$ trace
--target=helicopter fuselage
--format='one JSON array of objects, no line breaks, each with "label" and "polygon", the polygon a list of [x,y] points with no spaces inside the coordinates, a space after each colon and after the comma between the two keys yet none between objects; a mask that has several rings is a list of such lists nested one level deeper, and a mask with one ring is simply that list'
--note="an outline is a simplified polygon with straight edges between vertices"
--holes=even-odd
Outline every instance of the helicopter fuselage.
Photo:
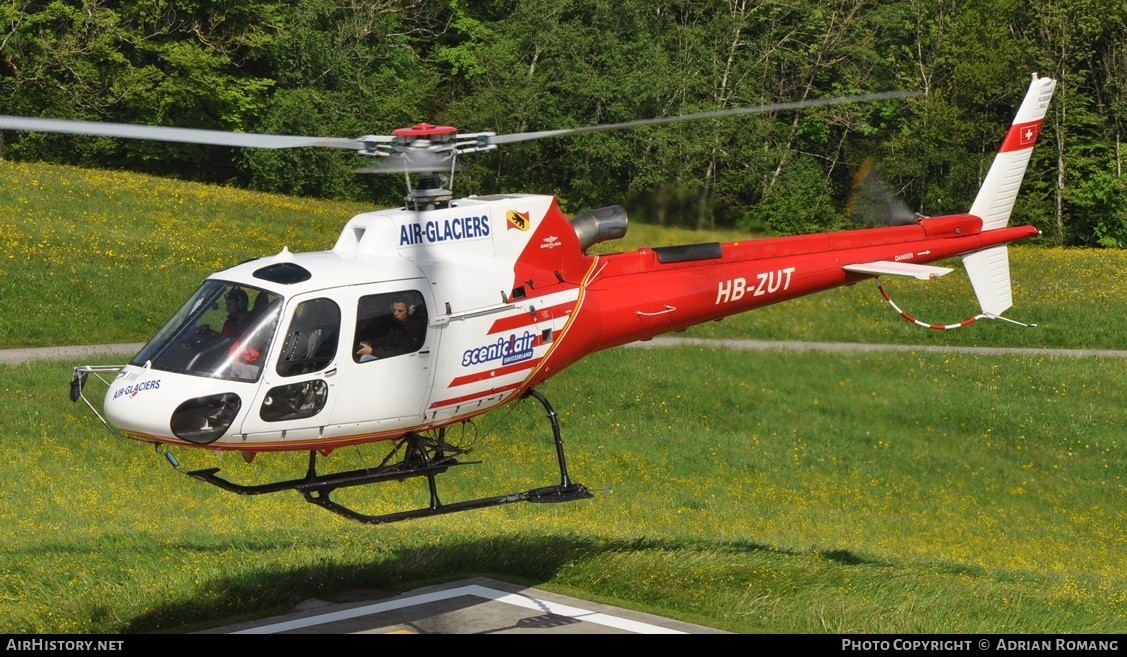
[{"label": "helicopter fuselage", "polygon": [[[550,196],[466,198],[447,208],[425,212],[391,210],[357,215],[346,225],[332,251],[296,254],[284,250],[275,256],[247,262],[213,275],[173,320],[111,383],[104,401],[107,419],[118,430],[143,440],[255,451],[325,448],[389,438],[465,419],[493,408],[518,392],[558,343],[577,306],[582,280],[596,258],[582,255],[577,236]],[[250,314],[266,317],[259,306],[271,305],[272,316],[261,321],[258,353],[250,363],[238,354],[241,343],[215,330],[223,319],[219,301],[236,289],[246,293]],[[357,354],[360,342],[377,339],[394,324],[389,309],[398,300],[405,300],[423,338],[411,350],[370,360]]]},{"label": "helicopter fuselage", "polygon": [[[108,421],[120,431],[142,440],[247,451],[326,450],[345,445],[388,439],[465,420],[508,402],[592,352],[873,277],[844,267],[860,263],[892,262],[914,267],[1037,234],[1035,228],[1019,227],[983,232],[981,219],[968,214],[924,219],[913,225],[813,235],[642,249],[626,253],[590,256],[552,196],[508,195],[461,199],[447,208],[421,212],[400,209],[361,214],[349,221],[331,251],[299,254],[284,251],[216,273],[157,337],[110,384],[104,404]],[[371,359],[358,355],[359,344],[394,325],[389,308],[398,300],[406,303],[422,337],[408,351]],[[248,338],[220,334],[219,298],[238,290],[247,297],[248,313],[259,319]]]}]

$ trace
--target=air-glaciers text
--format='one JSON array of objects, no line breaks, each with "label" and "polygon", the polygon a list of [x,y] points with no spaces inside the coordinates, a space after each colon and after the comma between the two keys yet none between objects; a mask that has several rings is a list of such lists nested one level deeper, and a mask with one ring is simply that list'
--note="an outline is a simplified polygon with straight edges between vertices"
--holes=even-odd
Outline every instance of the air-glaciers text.
[{"label": "air-glaciers text", "polygon": [[117,399],[123,396],[127,396],[131,398],[143,391],[160,389],[161,379],[144,381],[136,384],[130,384],[119,389],[113,394],[113,399]]},{"label": "air-glaciers text", "polygon": [[405,224],[400,227],[400,246],[468,240],[490,236],[490,218],[487,214],[482,216],[469,216]]}]

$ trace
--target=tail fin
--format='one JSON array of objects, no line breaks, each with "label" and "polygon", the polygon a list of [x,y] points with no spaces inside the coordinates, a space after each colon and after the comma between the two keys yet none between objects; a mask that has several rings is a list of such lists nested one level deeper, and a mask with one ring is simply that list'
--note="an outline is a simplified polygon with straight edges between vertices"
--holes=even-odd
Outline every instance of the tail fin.
[{"label": "tail fin", "polygon": [[[999,229],[1007,225],[1056,83],[1052,78],[1039,78],[1034,74],[1028,91],[970,210],[970,214],[980,217],[983,221],[983,231]],[[1013,305],[1007,246],[1001,245],[964,256],[963,261],[983,312],[987,317],[996,317]]]}]

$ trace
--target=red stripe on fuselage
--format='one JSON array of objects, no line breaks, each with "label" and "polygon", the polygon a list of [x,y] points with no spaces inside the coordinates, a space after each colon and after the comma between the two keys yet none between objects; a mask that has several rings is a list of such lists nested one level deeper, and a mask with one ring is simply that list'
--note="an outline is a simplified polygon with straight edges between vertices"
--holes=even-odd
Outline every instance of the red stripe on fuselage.
[{"label": "red stripe on fuselage", "polygon": [[570,301],[553,306],[539,309],[534,314],[522,314],[499,319],[494,322],[487,334],[493,334],[526,327],[538,322],[550,320],[567,313],[575,306],[576,301]]},{"label": "red stripe on fuselage", "polygon": [[432,403],[429,408],[433,409],[467,402],[505,392],[518,388],[524,383],[522,382],[502,386],[485,391],[443,400]]},{"label": "red stripe on fuselage", "polygon": [[476,373],[457,377],[451,381],[448,387],[452,388],[458,386],[472,383],[487,379],[501,376],[533,368],[540,362],[541,358],[536,358],[500,368],[491,369]]}]

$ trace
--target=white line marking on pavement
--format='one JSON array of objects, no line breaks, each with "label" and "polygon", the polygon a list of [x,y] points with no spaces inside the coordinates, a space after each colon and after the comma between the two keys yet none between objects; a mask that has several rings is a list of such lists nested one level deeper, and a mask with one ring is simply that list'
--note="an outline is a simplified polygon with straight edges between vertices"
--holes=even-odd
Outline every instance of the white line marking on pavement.
[{"label": "white line marking on pavement", "polygon": [[368,615],[465,596],[475,596],[524,608],[543,611],[556,615],[641,634],[683,634],[683,632],[646,623],[620,618],[606,614],[534,598],[526,595],[503,592],[478,585],[469,585],[443,591],[417,595],[359,607],[237,631],[233,634],[270,634],[352,619]]}]

